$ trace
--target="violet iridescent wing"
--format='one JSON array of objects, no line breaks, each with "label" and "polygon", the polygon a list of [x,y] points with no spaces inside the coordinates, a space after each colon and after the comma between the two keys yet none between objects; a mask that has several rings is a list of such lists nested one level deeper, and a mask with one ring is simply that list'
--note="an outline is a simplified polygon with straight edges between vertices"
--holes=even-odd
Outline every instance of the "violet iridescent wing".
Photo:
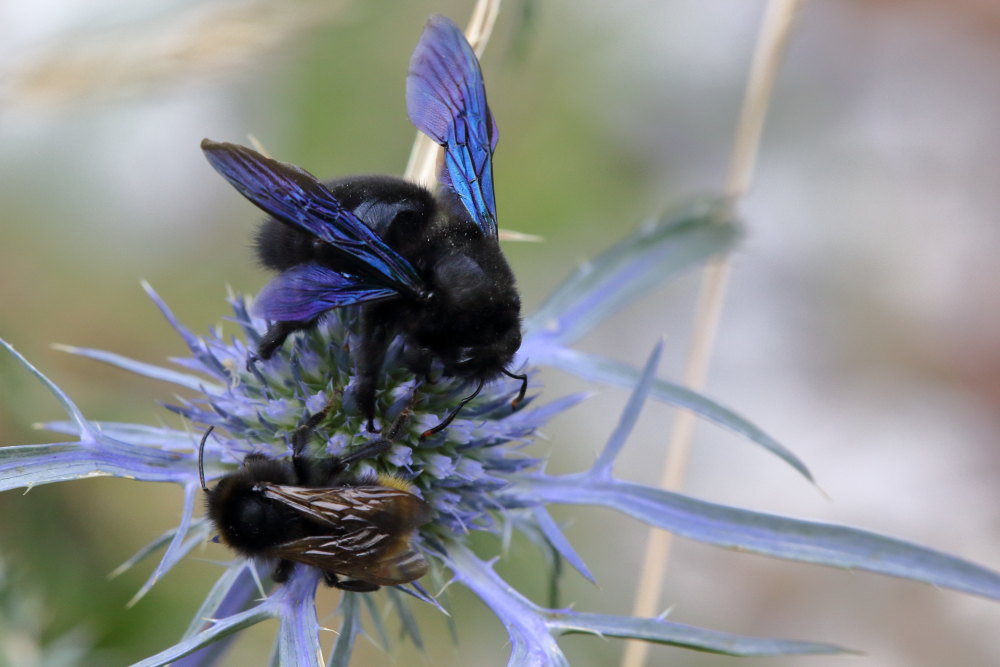
[{"label": "violet iridescent wing", "polygon": [[497,221],[492,169],[492,155],[498,136],[497,128],[488,106],[479,62],[460,29],[448,18],[436,14],[430,18],[411,58],[407,80],[407,108],[410,119],[419,130],[445,148],[445,154],[441,177],[442,184],[452,190],[484,235],[497,238]]},{"label": "violet iridescent wing", "polygon": [[299,228],[360,261],[364,268],[363,283],[374,284],[400,292],[416,294],[421,291],[422,283],[412,265],[392,249],[351,211],[347,209],[310,173],[294,165],[270,159],[247,147],[204,139],[201,146],[210,164],[252,203],[284,223]]},{"label": "violet iridescent wing", "polygon": [[307,263],[286,270],[271,280],[256,297],[253,304],[253,312],[256,316],[273,321],[309,321],[332,309],[350,305],[391,298],[398,296],[398,291],[355,275],[342,273],[314,263]]}]

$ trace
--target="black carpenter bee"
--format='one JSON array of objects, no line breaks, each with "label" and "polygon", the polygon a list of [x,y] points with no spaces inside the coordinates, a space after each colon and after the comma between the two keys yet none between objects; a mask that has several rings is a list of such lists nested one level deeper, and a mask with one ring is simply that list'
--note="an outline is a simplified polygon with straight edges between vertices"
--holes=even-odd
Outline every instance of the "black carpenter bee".
[{"label": "black carpenter bee", "polygon": [[390,440],[381,439],[368,443],[349,455],[320,463],[307,459],[296,449],[290,463],[273,460],[261,454],[248,454],[238,471],[223,476],[212,490],[206,487],[203,466],[204,445],[213,428],[209,428],[201,440],[199,455],[200,482],[207,497],[207,513],[225,544],[246,557],[278,561],[272,577],[279,584],[287,580],[294,563],[305,563],[321,570],[328,585],[349,591],[370,592],[381,587],[408,583],[422,577],[429,570],[426,560],[410,543],[417,528],[431,521],[431,507],[414,493],[407,481],[387,476],[351,479],[343,472],[351,463],[377,455],[389,447]]},{"label": "black carpenter bee", "polygon": [[255,299],[255,313],[274,322],[258,344],[257,355],[267,360],[292,332],[312,327],[326,311],[361,303],[358,404],[374,431],[375,390],[389,341],[398,334],[403,339],[403,358],[412,371],[430,379],[433,372],[478,383],[475,390],[424,437],[443,429],[486,382],[503,374],[522,381],[515,408],[526,392],[527,377],[507,369],[521,344],[520,299],[512,272],[499,246],[492,176],[492,155],[499,134],[487,103],[479,61],[459,28],[444,16],[432,16],[411,58],[407,84],[407,113],[416,127],[445,148],[440,177],[442,192],[436,197],[422,187],[391,176],[355,176],[323,183],[297,166],[273,160],[243,146],[204,140],[201,146],[212,166],[253,203],[273,217],[265,221],[257,236],[257,253],[264,266],[280,272]]}]

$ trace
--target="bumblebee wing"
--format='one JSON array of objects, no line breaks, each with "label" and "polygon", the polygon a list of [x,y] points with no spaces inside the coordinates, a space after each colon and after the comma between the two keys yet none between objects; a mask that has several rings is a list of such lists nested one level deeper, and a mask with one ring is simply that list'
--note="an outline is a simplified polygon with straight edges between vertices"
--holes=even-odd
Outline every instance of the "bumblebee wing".
[{"label": "bumblebee wing", "polygon": [[353,486],[321,487],[320,488],[291,486],[269,483],[259,483],[259,487],[267,498],[280,502],[304,515],[317,524],[324,525],[332,530],[350,531],[359,526],[371,524],[386,532],[403,533],[410,531],[430,521],[431,515],[430,507],[420,498],[406,490],[377,484],[364,484]]},{"label": "bumblebee wing", "polygon": [[448,18],[436,14],[430,18],[411,58],[407,80],[407,108],[410,119],[418,129],[445,148],[445,153],[441,176],[442,184],[454,192],[475,223],[485,235],[497,238],[496,208],[493,185],[492,156],[498,137],[497,127],[487,104],[485,89],[478,59],[459,28]]},{"label": "bumblebee wing", "polygon": [[255,298],[252,311],[257,316],[276,321],[310,321],[328,310],[349,305],[395,297],[399,291],[370,281],[364,281],[361,277],[344,274],[315,263],[307,263],[286,270],[271,280]]},{"label": "bumblebee wing", "polygon": [[274,553],[281,558],[307,564],[329,572],[381,586],[404,584],[416,580],[428,572],[428,565],[423,555],[411,546],[412,531],[401,535],[394,535],[383,532],[372,526],[366,526],[342,535],[319,535],[302,538],[279,546]]},{"label": "bumblebee wing", "polygon": [[423,556],[410,545],[415,529],[430,520],[430,508],[423,500],[404,490],[374,484],[325,488],[296,487],[264,483],[261,487],[267,497],[280,502],[307,516],[317,524],[318,533],[280,545],[272,551],[275,556],[311,565],[327,571],[379,585],[406,584],[426,574],[428,566]]},{"label": "bumblebee wing", "polygon": [[310,173],[294,165],[270,159],[247,147],[204,139],[201,146],[210,164],[245,197],[259,208],[284,223],[305,231],[364,264],[365,276],[361,283],[378,283],[381,287],[412,293],[420,292],[422,283],[411,264],[387,245],[380,237],[351,211],[346,208]]}]

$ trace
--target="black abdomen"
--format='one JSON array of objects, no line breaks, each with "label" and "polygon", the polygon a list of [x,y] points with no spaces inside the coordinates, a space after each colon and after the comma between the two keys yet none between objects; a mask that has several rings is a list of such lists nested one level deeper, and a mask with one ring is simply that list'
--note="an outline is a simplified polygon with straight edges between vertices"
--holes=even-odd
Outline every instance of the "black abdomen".
[{"label": "black abdomen", "polygon": [[[406,257],[410,246],[423,244],[423,231],[431,221],[436,211],[433,197],[426,189],[397,178],[386,176],[354,176],[323,183],[333,196],[347,209],[352,211],[387,244]],[[334,269],[365,274],[368,267],[362,262],[307,232],[269,217],[261,226],[255,238],[256,253],[263,266],[276,271],[283,271],[308,262],[316,262]]]},{"label": "black abdomen", "polygon": [[255,238],[255,244],[258,258],[264,267],[279,271],[282,271],[315,259],[314,241],[315,237],[309,234],[282,223],[270,217],[261,226]]}]

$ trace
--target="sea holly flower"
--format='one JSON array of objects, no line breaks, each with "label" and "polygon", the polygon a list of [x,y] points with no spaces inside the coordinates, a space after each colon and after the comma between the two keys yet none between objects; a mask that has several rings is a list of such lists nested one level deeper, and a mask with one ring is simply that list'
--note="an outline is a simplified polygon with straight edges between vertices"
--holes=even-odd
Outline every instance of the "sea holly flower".
[{"label": "sea holly flower", "polygon": [[[416,647],[423,643],[412,605],[447,608],[443,589],[449,582],[470,589],[503,622],[511,641],[510,664],[565,665],[557,638],[569,632],[631,638],[732,655],[839,652],[844,649],[821,643],[745,637],[670,622],[663,618],[631,618],[592,611],[541,606],[507,584],[493,568],[494,554],[479,553],[468,543],[471,533],[521,531],[555,562],[564,560],[590,581],[596,579],[548,512],[551,505],[595,505],[702,542],[783,558],[888,574],[1000,600],[1000,574],[946,554],[869,532],[726,507],[619,479],[613,469],[642,407],[650,396],[680,404],[776,454],[806,477],[809,470],[784,447],[734,412],[656,377],[659,345],[643,369],[573,350],[571,343],[656,282],[729,249],[739,233],[735,224],[719,220],[720,203],[708,201],[677,210],[648,225],[572,274],[525,324],[524,343],[516,363],[529,374],[531,392],[515,410],[510,407],[519,382],[504,378],[486,386],[446,430],[422,441],[418,435],[439,421],[467,390],[456,380],[422,383],[403,365],[398,341],[389,346],[378,398],[382,426],[408,411],[392,449],[360,467],[409,479],[435,516],[413,540],[432,565],[425,578],[376,593],[341,592],[329,664],[347,665],[358,633],[365,631],[387,643],[380,606],[387,603]],[[190,353],[167,368],[92,349],[63,349],[183,388],[188,396],[167,408],[184,418],[179,428],[88,420],[65,393],[4,342],[4,346],[57,397],[70,419],[46,424],[47,429],[76,436],[65,443],[0,447],[0,491],[99,475],[178,484],[185,490],[181,522],[121,566],[125,569],[162,550],[161,559],[136,597],[142,596],[193,548],[213,536],[211,524],[199,515],[198,441],[209,425],[216,429],[204,446],[205,472],[210,481],[232,471],[251,451],[284,460],[303,424],[316,422],[308,456],[320,458],[342,454],[371,439],[355,401],[355,314],[349,308],[330,314],[318,327],[295,336],[267,362],[246,364],[268,324],[250,315],[245,297],[229,296],[238,335],[226,335],[218,328],[201,337],[186,329],[147,285],[151,297],[183,339]],[[227,565],[178,642],[140,664],[202,664],[215,658],[239,630],[271,618],[279,619],[274,651],[281,664],[325,664],[314,598],[322,576],[316,569],[298,565],[285,584],[270,587],[252,562],[237,558]],[[546,397],[534,370],[540,365],[557,366],[590,379],[631,387],[631,398],[591,469],[573,474],[551,475],[530,444],[551,417],[576,407],[586,395]]]}]

